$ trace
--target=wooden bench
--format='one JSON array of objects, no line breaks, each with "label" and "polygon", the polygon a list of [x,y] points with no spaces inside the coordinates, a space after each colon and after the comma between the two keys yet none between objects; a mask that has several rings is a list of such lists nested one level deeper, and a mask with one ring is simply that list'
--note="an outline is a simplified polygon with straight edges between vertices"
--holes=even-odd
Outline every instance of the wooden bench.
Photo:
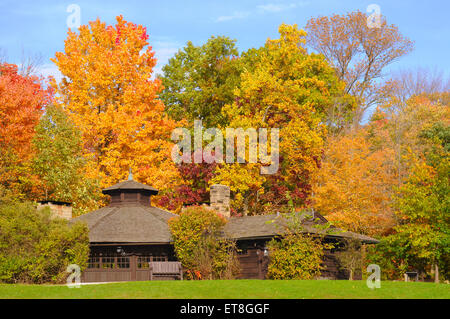
[{"label": "wooden bench", "polygon": [[159,277],[173,277],[176,279],[183,280],[183,272],[181,262],[171,262],[165,261],[167,262],[149,262],[150,278],[150,280],[153,280]]},{"label": "wooden bench", "polygon": [[411,272],[407,272],[404,274],[405,282],[407,282],[411,280],[415,281],[419,281],[419,279],[418,272],[416,271],[409,271]]}]

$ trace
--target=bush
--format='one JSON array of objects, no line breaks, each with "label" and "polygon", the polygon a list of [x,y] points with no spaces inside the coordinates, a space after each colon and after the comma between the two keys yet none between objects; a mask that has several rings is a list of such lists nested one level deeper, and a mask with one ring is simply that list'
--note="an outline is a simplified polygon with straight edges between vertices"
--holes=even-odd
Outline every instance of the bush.
[{"label": "bush", "polygon": [[335,255],[339,263],[340,267],[348,271],[349,275],[349,280],[352,280],[356,277],[362,277],[362,268],[363,262],[362,251],[362,244],[360,240],[354,239],[345,239],[343,242],[343,246],[340,250],[335,253]]},{"label": "bush", "polygon": [[397,246],[392,247],[386,240],[382,239],[376,246],[369,246],[367,250],[365,264],[377,264],[381,269],[381,280],[403,280],[404,273],[408,271],[409,267],[408,263],[402,257],[401,259],[399,255],[396,251]]},{"label": "bush", "polygon": [[239,263],[237,259],[235,242],[220,237],[222,227],[226,224],[227,220],[223,217],[210,210],[200,207],[192,207],[187,209],[178,216],[169,221],[169,225],[174,241],[175,252],[179,261],[181,262],[186,271],[187,278],[192,279],[230,279],[236,276],[239,272]]},{"label": "bush", "polygon": [[63,283],[67,277],[66,269],[69,264],[78,264],[83,271],[86,267],[89,254],[89,247],[88,230],[85,224],[77,223],[69,226],[66,220],[51,217],[50,209],[37,210],[31,203],[0,203],[0,282],[11,283]]},{"label": "bush", "polygon": [[240,265],[236,253],[236,247],[234,242],[224,239],[218,238],[215,236],[202,236],[195,249],[192,256],[195,261],[193,271],[196,276],[205,279],[233,279],[240,271]]},{"label": "bush", "polygon": [[313,279],[321,275],[322,264],[322,260],[324,253],[324,246],[320,239],[316,239],[309,235],[298,233],[289,233],[281,238],[273,238],[268,244],[270,255],[270,261],[267,276],[270,279],[300,279],[304,280]]}]

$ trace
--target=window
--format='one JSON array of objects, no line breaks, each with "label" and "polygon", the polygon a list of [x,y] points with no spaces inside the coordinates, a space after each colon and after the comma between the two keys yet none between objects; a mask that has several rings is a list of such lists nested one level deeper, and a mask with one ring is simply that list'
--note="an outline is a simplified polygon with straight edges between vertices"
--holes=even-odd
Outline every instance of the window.
[{"label": "window", "polygon": [[138,198],[138,194],[136,193],[124,193],[124,200],[127,201],[137,201]]},{"label": "window", "polygon": [[100,258],[95,256],[90,256],[88,262],[88,268],[94,269],[96,268],[100,268]]},{"label": "window", "polygon": [[117,264],[118,268],[124,269],[129,268],[130,268],[130,258],[128,257],[117,257]]},{"label": "window", "polygon": [[167,256],[152,256],[152,261],[156,262],[160,262],[167,261]]},{"label": "window", "polygon": [[167,256],[155,256],[149,255],[151,256],[138,256],[137,261],[137,268],[140,269],[148,269],[149,267],[149,262],[160,262],[167,261]]},{"label": "window", "polygon": [[246,249],[238,249],[237,253],[239,254],[237,255],[248,255],[248,250]]},{"label": "window", "polygon": [[106,256],[102,257],[102,268],[105,269],[111,269],[115,268],[115,257],[111,256]]},{"label": "window", "polygon": [[137,268],[140,269],[147,269],[149,268],[149,264],[148,264],[151,260],[151,256],[139,256],[137,259]]}]

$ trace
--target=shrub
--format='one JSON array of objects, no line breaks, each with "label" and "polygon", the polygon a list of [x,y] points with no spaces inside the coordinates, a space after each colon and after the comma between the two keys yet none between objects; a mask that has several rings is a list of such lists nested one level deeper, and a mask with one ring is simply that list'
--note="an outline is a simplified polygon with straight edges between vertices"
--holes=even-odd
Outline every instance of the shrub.
[{"label": "shrub", "polygon": [[239,273],[239,265],[236,254],[235,242],[220,237],[221,229],[227,222],[225,218],[208,209],[196,206],[188,208],[178,216],[169,221],[169,225],[174,241],[175,252],[178,259],[186,270],[187,278],[194,279],[230,279]]},{"label": "shrub", "polygon": [[201,278],[208,279],[233,279],[240,271],[240,266],[237,258],[235,242],[229,240],[218,238],[215,236],[202,236],[193,253],[193,259],[195,260],[194,273],[200,274]]},{"label": "shrub", "polygon": [[312,236],[299,233],[289,233],[281,238],[273,238],[268,244],[270,261],[267,276],[270,279],[305,279],[303,280],[314,279],[320,275],[322,260],[324,253],[324,246],[320,239],[313,238]]},{"label": "shrub", "polygon": [[[274,223],[284,235],[273,239],[268,244],[270,261],[268,267],[267,278],[272,279],[312,279],[321,275],[323,259],[325,249],[332,249],[334,245],[331,243],[325,243],[324,238],[326,234],[333,234],[334,230],[329,223],[322,223],[307,211],[296,211],[289,193],[289,191],[286,195],[288,201],[287,212],[280,215],[282,216],[280,224],[276,223],[275,219],[267,223]],[[310,226],[316,229],[316,234],[314,235],[307,233],[304,224],[313,224]]]},{"label": "shrub", "polygon": [[62,283],[67,277],[66,269],[69,264],[78,264],[82,270],[86,268],[89,254],[89,247],[88,230],[85,224],[77,223],[69,226],[67,221],[59,218],[52,218],[49,209],[38,210],[30,203],[0,203],[0,282],[11,283]]},{"label": "shrub", "polygon": [[361,241],[354,239],[345,239],[343,242],[343,247],[338,251],[335,254],[340,266],[341,267],[349,272],[349,280],[353,280],[357,276],[362,276],[362,267],[363,261],[361,249],[362,249],[362,245]]}]

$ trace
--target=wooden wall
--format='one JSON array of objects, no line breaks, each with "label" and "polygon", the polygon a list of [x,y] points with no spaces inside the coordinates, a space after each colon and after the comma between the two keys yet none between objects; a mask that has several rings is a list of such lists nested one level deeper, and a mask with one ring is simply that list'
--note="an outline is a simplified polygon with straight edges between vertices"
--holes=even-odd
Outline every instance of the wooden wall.
[{"label": "wooden wall", "polygon": [[[98,245],[91,246],[90,259],[92,265],[92,258],[96,258],[98,267],[88,268],[82,273],[81,282],[107,282],[130,281],[145,281],[150,280],[150,272],[148,268],[148,263],[142,258],[159,258],[153,261],[162,261],[162,259],[169,261],[176,261],[175,255],[173,250],[173,246],[169,245]],[[118,246],[123,249],[123,253],[117,253]],[[122,263],[118,262],[122,259]],[[111,263],[114,266],[110,267]]]},{"label": "wooden wall", "polygon": [[267,270],[269,259],[267,255],[267,250],[265,250],[265,245],[267,241],[263,240],[257,240],[251,241],[239,241],[237,245],[240,250],[238,257],[240,263],[241,269],[241,273],[238,279],[265,279],[267,272]]},{"label": "wooden wall", "polygon": [[[269,261],[269,257],[266,256],[267,252],[266,245],[269,240],[246,240],[242,241],[238,241],[237,246],[241,251],[238,256],[241,267],[241,273],[238,279],[265,279],[267,274]],[[326,250],[324,256],[322,265],[324,268],[321,273],[320,279],[348,279],[349,275],[347,271],[343,270],[339,265],[339,263],[334,253],[339,248],[332,250]],[[360,279],[361,276],[355,276],[355,279]]]},{"label": "wooden wall", "polygon": [[[82,276],[82,282],[134,281],[149,280],[149,273],[148,269],[143,269],[138,266],[138,258],[141,256],[167,256],[167,261],[175,261],[176,257],[173,250],[173,246],[169,245],[107,245],[103,246],[95,246],[91,247],[91,256],[114,255],[117,257],[123,256],[117,254],[117,247],[121,246],[124,250],[130,261],[130,267],[123,269],[116,267],[112,269],[96,268],[98,269],[86,269]],[[257,239],[259,240],[242,240],[237,242],[237,246],[240,251],[238,257],[241,268],[241,273],[238,279],[265,279],[267,274],[269,261],[268,251],[266,247],[268,240]],[[341,268],[334,254],[335,250],[326,250],[323,261],[324,270],[322,271],[321,278],[326,279],[348,279],[348,272]],[[354,279],[360,279],[360,274]]]}]

